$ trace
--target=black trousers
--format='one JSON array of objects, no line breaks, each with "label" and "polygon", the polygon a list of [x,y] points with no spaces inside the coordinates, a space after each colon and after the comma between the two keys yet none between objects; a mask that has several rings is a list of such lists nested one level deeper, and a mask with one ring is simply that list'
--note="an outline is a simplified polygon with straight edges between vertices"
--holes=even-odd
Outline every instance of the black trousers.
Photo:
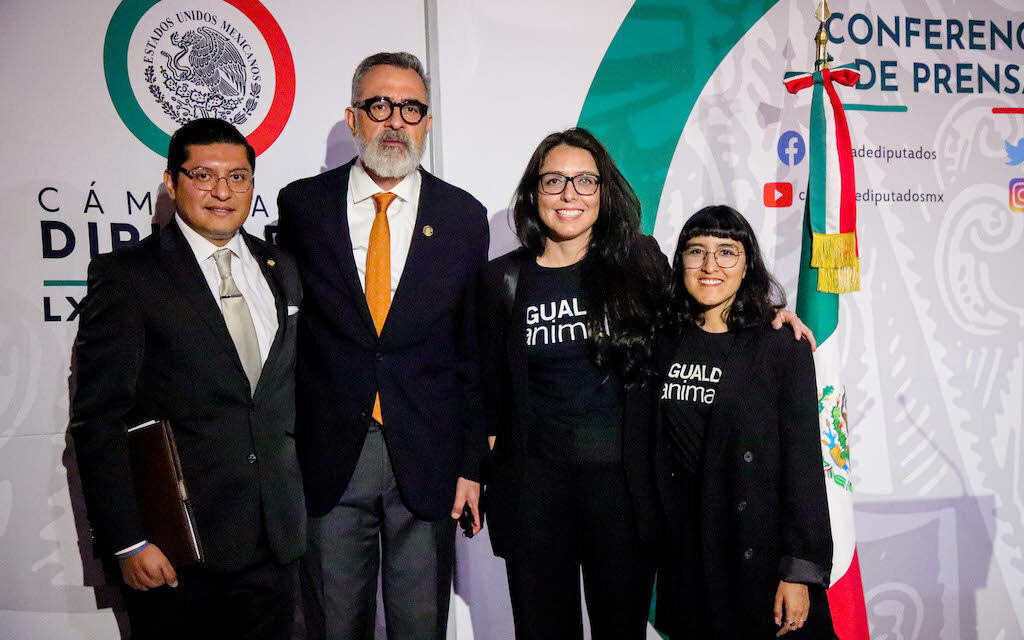
[{"label": "black trousers", "polygon": [[620,465],[571,465],[559,462],[531,459],[526,462],[519,511],[518,544],[506,560],[517,640],[570,640],[583,638],[579,583],[581,569],[593,640],[629,640],[645,638],[654,573],[652,556],[638,538],[624,472]]},{"label": "black trousers", "polygon": [[126,586],[122,587],[130,623],[132,640],[196,640],[229,638],[251,640],[290,640],[293,628],[298,588],[298,561],[282,565],[267,561],[248,569],[232,573],[214,573],[199,565],[177,568],[179,587],[164,586],[146,591],[138,591]]}]

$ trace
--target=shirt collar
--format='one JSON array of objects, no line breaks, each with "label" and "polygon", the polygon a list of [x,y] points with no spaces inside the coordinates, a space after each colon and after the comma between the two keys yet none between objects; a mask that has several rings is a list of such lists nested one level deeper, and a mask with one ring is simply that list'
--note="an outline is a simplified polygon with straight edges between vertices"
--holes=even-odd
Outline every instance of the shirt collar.
[{"label": "shirt collar", "polygon": [[[350,171],[349,184],[349,191],[352,196],[353,203],[358,203],[383,191],[365,171],[361,160],[357,160]],[[420,182],[420,174],[418,168],[406,176],[393,188],[389,190],[401,200],[407,203],[411,201],[415,195]]]},{"label": "shirt collar", "polygon": [[222,247],[215,245],[197,232],[182,220],[176,212],[173,219],[195,255],[197,262],[201,263],[209,258],[218,250],[222,248],[229,248],[234,255],[240,258],[248,251],[239,231]]}]

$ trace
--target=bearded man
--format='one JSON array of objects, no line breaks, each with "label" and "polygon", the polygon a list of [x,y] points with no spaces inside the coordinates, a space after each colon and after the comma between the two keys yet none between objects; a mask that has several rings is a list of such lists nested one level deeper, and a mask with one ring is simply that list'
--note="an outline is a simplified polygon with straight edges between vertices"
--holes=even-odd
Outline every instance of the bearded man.
[{"label": "bearded man", "polygon": [[474,530],[479,532],[479,463],[486,450],[478,376],[475,317],[475,282],[487,255],[488,229],[485,209],[475,198],[418,167],[430,127],[428,79],[419,60],[409,53],[377,53],[360,62],[352,79],[352,104],[344,113],[360,155],[340,168],[290,184],[280,192],[278,240],[296,256],[304,282],[304,304],[298,332],[296,441],[309,513],[310,546],[301,571],[305,619],[310,638],[372,639],[379,569],[388,637],[409,640],[445,637],[453,562],[455,521],[468,503],[474,515]]}]

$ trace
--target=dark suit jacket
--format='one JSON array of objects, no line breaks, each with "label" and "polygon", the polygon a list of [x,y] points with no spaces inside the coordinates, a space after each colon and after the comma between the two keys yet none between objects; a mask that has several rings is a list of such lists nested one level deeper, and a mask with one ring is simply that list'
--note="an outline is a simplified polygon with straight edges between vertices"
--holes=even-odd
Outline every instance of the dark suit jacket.
[{"label": "dark suit jacket", "polygon": [[[811,590],[811,612],[809,621],[798,637],[833,637],[823,589],[828,585],[832,554],[832,542],[820,447],[814,366],[808,342],[794,340],[790,331],[767,328],[739,331],[723,368],[724,374],[716,394],[704,442],[703,467],[696,488],[682,486],[674,473],[658,411],[656,467],[659,487],[673,540],[697,537],[700,557],[691,559],[698,566],[684,566],[677,572],[685,578],[673,586],[659,577],[659,609],[663,596],[671,600],[669,611],[683,615],[682,626],[697,621],[707,626],[691,636],[678,629],[680,637],[747,638],[774,637],[771,611],[779,579],[808,584]],[[679,337],[658,342],[655,357],[659,372],[666,373],[679,347]],[[696,490],[699,513],[683,510],[682,492]],[[687,611],[687,603],[707,601],[707,610]],[[698,527],[698,531],[684,532],[687,527]]]},{"label": "dark suit jacket", "polygon": [[348,176],[353,163],[288,185],[279,193],[279,243],[295,255],[302,273],[305,295],[299,335],[297,436],[310,516],[322,517],[337,504],[351,478],[362,447],[376,393],[380,393],[384,435],[401,495],[409,509],[420,519],[437,520],[450,514],[458,476],[477,481],[479,462],[485,448],[479,390],[475,314],[475,284],[479,270],[486,261],[488,230],[485,208],[469,194],[423,171],[417,217],[403,273],[380,337],[376,333],[354,261],[347,215]]},{"label": "dark suit jacket", "polygon": [[131,475],[125,428],[149,418],[167,418],[173,428],[208,568],[232,572],[267,558],[257,545],[262,535],[273,559],[283,564],[300,556],[305,550],[305,513],[294,439],[294,373],[297,314],[286,315],[287,306],[300,305],[301,287],[294,260],[284,252],[244,233],[243,237],[261,267],[277,303],[279,328],[253,397],[219,307],[184,236],[173,222],[127,251],[97,256],[89,265],[89,292],[83,303],[76,346],[77,386],[73,394],[71,426],[91,522],[103,550],[112,553],[147,537],[138,512]]},{"label": "dark suit jacket", "polygon": [[[517,514],[529,427],[524,417],[529,415],[529,386],[522,288],[518,286],[510,314],[504,293],[508,289],[504,281],[513,263],[523,264],[536,258],[529,249],[521,248],[489,262],[483,274],[480,286],[480,322],[485,412],[488,434],[496,436],[496,445],[488,459],[487,509],[492,546],[497,556],[506,557],[517,541]],[[634,520],[641,540],[653,544],[661,529],[653,473],[653,435],[654,385],[646,381],[642,385],[625,391],[623,414],[623,463],[634,512],[622,516]],[[650,250],[659,251],[652,240]]]}]

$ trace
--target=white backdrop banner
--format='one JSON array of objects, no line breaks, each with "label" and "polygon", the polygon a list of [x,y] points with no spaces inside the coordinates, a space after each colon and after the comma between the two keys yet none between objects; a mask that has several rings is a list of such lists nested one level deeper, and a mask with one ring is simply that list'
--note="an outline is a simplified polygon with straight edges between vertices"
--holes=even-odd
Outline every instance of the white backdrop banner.
[{"label": "white backdrop banner", "polygon": [[[372,3],[263,0],[108,0],[88,3],[57,1],[0,5],[0,78],[6,96],[0,176],[7,269],[0,287],[0,638],[116,638],[115,594],[93,558],[74,460],[67,436],[70,359],[89,257],[144,237],[171,213],[160,185],[168,136],[182,121],[207,114],[235,122],[258,150],[255,208],[245,228],[259,235],[274,228],[277,191],[290,181],[345,163],[355,152],[343,116],[355,64],[377,50],[408,50],[430,62],[436,127],[430,155],[443,178],[474,193],[490,211],[493,257],[514,247],[506,209],[528,157],[544,134],[581,123],[603,138],[644,203],[644,226],[669,253],[687,216],[708,203],[729,203],[750,218],[774,271],[794,301],[806,183],[809,97],[785,93],[782,74],[812,68],[815,0],[777,0],[695,3],[678,0],[525,1],[501,5],[465,0],[394,0],[384,12]],[[1024,326],[1024,56],[1024,9],[1019,0],[851,0],[832,4],[829,51],[839,63],[858,63],[862,82],[844,93],[856,164],[863,291],[851,295],[843,316],[856,526],[872,638],[1024,640]],[[503,565],[483,538],[459,541],[451,637],[484,639],[513,637]],[[230,83],[204,84],[202,43],[226,43],[241,71]]]}]

